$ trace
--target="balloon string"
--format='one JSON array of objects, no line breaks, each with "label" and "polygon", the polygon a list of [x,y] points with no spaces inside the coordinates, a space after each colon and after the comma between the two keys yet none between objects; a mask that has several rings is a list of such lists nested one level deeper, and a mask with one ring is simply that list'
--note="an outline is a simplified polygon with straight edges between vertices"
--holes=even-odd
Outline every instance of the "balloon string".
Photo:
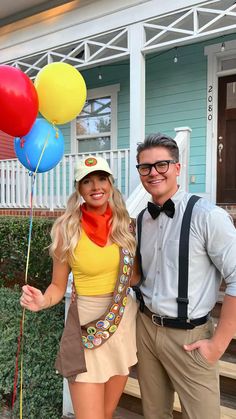
[{"label": "balloon string", "polygon": [[24,333],[23,335],[24,330],[25,312],[25,308],[23,309],[22,318],[22,336],[21,351],[21,355],[20,372],[20,419],[24,418],[23,417],[23,357],[24,339]]},{"label": "balloon string", "polygon": [[30,220],[29,233],[28,242],[27,259],[26,263],[25,280],[26,285],[27,283],[28,271],[29,265],[29,261],[31,245],[31,241],[33,222],[33,202],[34,192],[36,177],[37,172],[46,148],[50,135],[50,131],[49,131],[47,136],[37,164],[36,168],[33,174],[32,188],[31,192],[30,207]]},{"label": "balloon string", "polygon": [[[12,410],[13,410],[16,398],[17,387],[18,375],[18,360],[20,354],[20,419],[24,418],[23,417],[23,359],[24,337],[25,311],[25,308],[23,308],[22,314],[22,318],[20,324],[20,331],[18,339],[18,344],[16,357],[15,370],[13,390],[12,405]],[[50,134],[50,131],[47,136],[42,150],[35,170],[33,174],[30,202],[30,220],[28,240],[27,258],[26,262],[25,277],[25,285],[28,281],[28,273],[31,244],[33,221],[34,194],[36,177],[37,172],[48,142]]]}]

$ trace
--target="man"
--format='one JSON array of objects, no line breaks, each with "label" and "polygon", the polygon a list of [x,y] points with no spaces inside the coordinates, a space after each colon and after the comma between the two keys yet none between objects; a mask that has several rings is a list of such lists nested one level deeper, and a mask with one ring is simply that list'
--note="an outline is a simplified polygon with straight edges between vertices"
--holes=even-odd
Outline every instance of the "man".
[{"label": "man", "polygon": [[[144,301],[143,311],[139,311],[137,325],[138,369],[145,419],[161,419],[172,418],[174,391],[178,393],[182,408],[182,418],[199,419],[220,418],[219,381],[217,362],[224,352],[236,330],[236,231],[228,214],[222,209],[201,198],[195,203],[192,212],[189,236],[185,233],[189,237],[187,275],[179,275],[179,265],[184,264],[183,260],[179,260],[179,247],[181,226],[187,203],[191,195],[180,189],[177,184],[177,177],[180,173],[179,152],[176,142],[168,136],[158,134],[147,136],[144,142],[137,146],[137,167],[143,187],[151,194],[153,204],[149,204],[143,215],[139,240],[141,239],[140,250],[142,281],[140,288]],[[218,325],[215,331],[209,313],[215,305],[222,276],[226,284],[226,292]],[[178,293],[179,287],[185,288],[187,298],[181,298]],[[178,316],[182,309],[186,309],[186,316]],[[184,276],[188,277],[187,284],[183,285]]]}]

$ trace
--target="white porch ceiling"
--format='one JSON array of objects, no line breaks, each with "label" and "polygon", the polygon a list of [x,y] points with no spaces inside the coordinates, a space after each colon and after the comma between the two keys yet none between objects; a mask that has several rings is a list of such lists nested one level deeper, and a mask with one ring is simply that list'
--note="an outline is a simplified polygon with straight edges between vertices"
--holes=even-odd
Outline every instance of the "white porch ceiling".
[{"label": "white porch ceiling", "polygon": [[20,0],[14,1],[0,0],[0,27],[34,15],[41,12],[46,11],[64,4],[71,3],[77,3],[77,5],[82,6],[88,3],[88,0],[76,0],[78,1],[72,0]]}]

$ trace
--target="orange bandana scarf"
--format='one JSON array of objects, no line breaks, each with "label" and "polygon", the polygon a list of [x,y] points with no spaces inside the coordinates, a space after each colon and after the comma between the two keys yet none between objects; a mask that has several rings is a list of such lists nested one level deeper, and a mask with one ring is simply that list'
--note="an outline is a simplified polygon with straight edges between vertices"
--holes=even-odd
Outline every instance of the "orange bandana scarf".
[{"label": "orange bandana scarf", "polygon": [[107,208],[104,214],[98,214],[94,212],[87,211],[85,202],[81,207],[82,215],[81,219],[82,227],[89,238],[93,242],[102,247],[106,245],[108,238],[110,230],[110,221],[112,217],[112,212],[108,203]]}]

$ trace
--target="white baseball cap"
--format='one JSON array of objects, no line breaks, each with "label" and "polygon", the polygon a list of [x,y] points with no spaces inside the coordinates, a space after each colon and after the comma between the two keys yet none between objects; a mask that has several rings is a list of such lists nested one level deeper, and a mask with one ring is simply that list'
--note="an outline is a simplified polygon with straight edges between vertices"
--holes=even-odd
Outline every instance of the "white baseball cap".
[{"label": "white baseball cap", "polygon": [[106,160],[101,157],[90,155],[85,158],[80,160],[75,166],[74,173],[74,177],[75,181],[79,182],[82,179],[89,174],[96,171],[102,171],[112,175],[112,172]]}]

